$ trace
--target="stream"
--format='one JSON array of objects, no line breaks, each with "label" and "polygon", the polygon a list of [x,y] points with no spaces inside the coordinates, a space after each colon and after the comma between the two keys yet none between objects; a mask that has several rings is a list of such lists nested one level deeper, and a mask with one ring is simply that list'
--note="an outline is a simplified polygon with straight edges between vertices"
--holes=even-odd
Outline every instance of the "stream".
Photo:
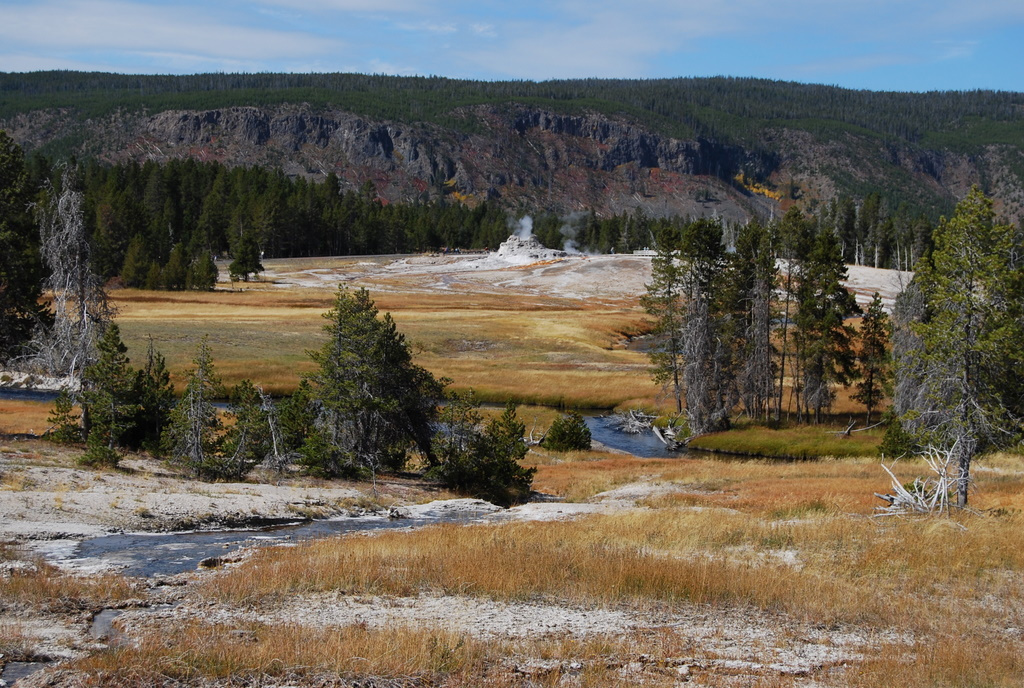
[{"label": "stream", "polygon": [[[581,409],[580,411],[591,431],[592,439],[610,448],[645,458],[665,458],[680,456],[680,452],[671,452],[651,433],[633,435],[620,432],[613,427],[611,419],[603,416],[607,411],[592,409]],[[57,397],[57,392],[9,387],[0,387],[0,400],[16,400],[46,402],[51,402]],[[223,402],[214,405],[226,409],[227,404]]]},{"label": "stream", "polygon": [[[415,528],[438,523],[470,523],[493,519],[495,515],[491,509],[413,508],[410,518],[390,518],[385,515],[344,516],[323,520],[281,523],[248,530],[237,530],[118,534],[93,538],[44,552],[50,560],[83,571],[113,569],[124,575],[152,578],[164,578],[205,566],[218,566],[238,550],[245,547],[296,542],[346,533]],[[602,411],[581,411],[595,441],[609,448],[646,458],[682,456],[669,450],[652,433],[626,434],[615,429],[612,418],[601,415]],[[95,640],[115,646],[121,642],[113,621],[123,610],[104,609],[93,618],[89,633]],[[8,662],[0,674],[0,686],[10,686],[47,666],[49,661]],[[56,397],[56,392],[0,387],[0,398],[50,402]]]},{"label": "stream", "polygon": [[146,577],[163,577],[193,570],[202,565],[214,566],[240,548],[255,545],[269,545],[307,540],[348,533],[394,529],[406,529],[441,523],[468,523],[479,522],[494,511],[487,509],[463,509],[452,511],[419,509],[410,518],[390,518],[384,515],[342,516],[329,519],[289,523],[246,530],[191,531],[167,533],[133,533],[104,536],[83,540],[58,560],[60,564],[84,570],[93,570],[112,567],[123,575]]}]

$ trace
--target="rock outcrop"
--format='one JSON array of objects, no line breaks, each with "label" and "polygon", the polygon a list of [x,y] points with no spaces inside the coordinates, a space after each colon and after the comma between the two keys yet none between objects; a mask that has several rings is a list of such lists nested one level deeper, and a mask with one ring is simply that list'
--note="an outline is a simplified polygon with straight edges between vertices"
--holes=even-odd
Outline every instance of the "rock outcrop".
[{"label": "rock outcrop", "polygon": [[[334,173],[342,188],[358,189],[370,181],[383,200],[404,202],[443,198],[472,205],[487,200],[513,208],[546,209],[565,214],[593,210],[600,215],[641,211],[650,216],[678,214],[716,217],[741,222],[755,216],[776,216],[793,202],[812,206],[844,193],[855,197],[868,187],[883,190],[897,181],[924,207],[947,207],[975,183],[988,178],[999,212],[1014,221],[1024,216],[1024,185],[1013,170],[1024,163],[1020,147],[991,146],[981,155],[970,156],[851,134],[818,139],[806,130],[764,129],[756,143],[747,146],[704,139],[681,139],[659,134],[630,119],[591,112],[569,115],[529,106],[474,106],[453,110],[452,119],[458,126],[380,121],[339,110],[319,109],[300,104],[269,107],[236,107],[198,111],[168,111],[152,114],[120,111],[103,119],[82,121],[56,109],[18,115],[0,125],[27,149],[75,141],[74,154],[113,161],[185,158],[220,161],[230,166],[259,165],[280,168],[288,175],[321,178]],[[764,182],[759,188],[736,182],[739,174]]]}]

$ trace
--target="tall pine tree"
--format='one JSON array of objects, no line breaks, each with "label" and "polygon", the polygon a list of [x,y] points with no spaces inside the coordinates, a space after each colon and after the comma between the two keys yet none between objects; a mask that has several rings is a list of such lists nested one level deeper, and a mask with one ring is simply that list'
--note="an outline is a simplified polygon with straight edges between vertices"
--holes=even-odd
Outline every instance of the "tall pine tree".
[{"label": "tall pine tree", "polygon": [[896,394],[894,401],[902,428],[920,449],[944,454],[956,469],[957,505],[967,506],[973,459],[982,451],[1018,441],[1024,415],[1024,355],[1019,343],[1024,340],[1024,243],[1013,225],[996,223],[992,202],[976,186],[957,206],[953,217],[941,221],[934,235],[934,249],[929,259],[918,262],[916,275],[909,289],[913,298],[901,299],[897,323],[895,360]]},{"label": "tall pine tree", "polygon": [[844,321],[849,316],[861,313],[854,297],[842,284],[848,276],[838,240],[831,228],[818,233],[801,272],[796,319],[798,330],[796,341],[802,372],[802,406],[818,423],[835,400],[835,385],[848,385],[855,373],[854,328]]}]

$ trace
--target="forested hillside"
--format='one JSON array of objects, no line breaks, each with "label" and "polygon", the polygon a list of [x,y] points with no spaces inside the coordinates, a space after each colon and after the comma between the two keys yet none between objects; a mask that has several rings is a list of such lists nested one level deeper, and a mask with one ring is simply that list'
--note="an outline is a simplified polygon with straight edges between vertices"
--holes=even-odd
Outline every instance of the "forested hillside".
[{"label": "forested hillside", "polygon": [[333,173],[341,190],[357,191],[370,180],[383,200],[393,202],[445,201],[475,207],[486,201],[522,212],[545,210],[564,215],[594,211],[600,218],[641,209],[647,216],[716,216],[735,221],[778,215],[793,203],[813,210],[840,198],[860,206],[870,194],[879,194],[882,211],[938,219],[975,183],[995,199],[998,213],[1016,222],[1024,212],[1024,94],[996,92],[883,93],[750,79],[577,80],[537,82],[472,82],[433,77],[391,77],[345,74],[214,74],[187,76],[133,76],[95,73],[49,72],[0,75],[0,125],[29,153],[113,162],[190,159],[221,162],[229,167],[259,166],[323,182]]}]

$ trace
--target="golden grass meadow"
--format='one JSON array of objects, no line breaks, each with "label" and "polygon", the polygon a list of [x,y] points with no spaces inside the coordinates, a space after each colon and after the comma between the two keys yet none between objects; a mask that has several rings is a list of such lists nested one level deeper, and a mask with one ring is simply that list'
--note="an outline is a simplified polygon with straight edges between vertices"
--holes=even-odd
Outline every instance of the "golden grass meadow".
[{"label": "golden grass meadow", "polygon": [[[701,438],[700,447],[741,452],[753,446],[802,460],[734,458],[698,453],[652,460],[612,451],[556,452],[534,447],[525,460],[536,469],[537,512],[509,512],[508,519],[333,537],[253,550],[239,561],[151,586],[150,597],[176,606],[126,617],[120,631],[128,641],[84,652],[61,665],[54,686],[663,686],[1008,687],[1024,683],[1024,463],[1016,452],[984,457],[978,464],[971,510],[944,519],[876,516],[889,480],[879,466],[877,431],[838,436],[857,407],[841,398],[833,426],[771,430],[754,426]],[[420,364],[489,400],[587,407],[660,404],[643,354],[623,347],[623,337],[647,327],[636,301],[567,299],[549,293],[464,290],[441,293],[395,276],[365,281],[375,267],[335,258],[328,268],[351,271],[353,286],[367,283],[380,310],[391,312]],[[139,361],[151,336],[179,381],[201,337],[208,336],[220,374],[229,385],[247,377],[274,393],[288,393],[310,365],[304,351],[318,346],[322,317],[334,295],[328,288],[284,286],[266,281],[239,291],[170,294],[124,290],[113,293],[129,352]],[[119,575],[82,576],[40,563],[0,574],[0,652],[29,656],[34,631],[3,616],[30,607],[96,611],[147,594]],[[30,402],[3,402],[0,430],[40,428],[48,408]],[[556,412],[549,407],[521,407],[526,427],[549,425]],[[901,459],[892,469],[906,483],[926,471],[920,462]],[[35,490],[10,469],[0,476],[0,490]],[[576,614],[587,632],[559,630],[557,619]],[[0,563],[27,558],[18,547],[0,547]],[[429,617],[401,614],[423,607],[449,609]],[[487,620],[506,611],[511,621]],[[355,616],[331,617],[353,607]]]}]

